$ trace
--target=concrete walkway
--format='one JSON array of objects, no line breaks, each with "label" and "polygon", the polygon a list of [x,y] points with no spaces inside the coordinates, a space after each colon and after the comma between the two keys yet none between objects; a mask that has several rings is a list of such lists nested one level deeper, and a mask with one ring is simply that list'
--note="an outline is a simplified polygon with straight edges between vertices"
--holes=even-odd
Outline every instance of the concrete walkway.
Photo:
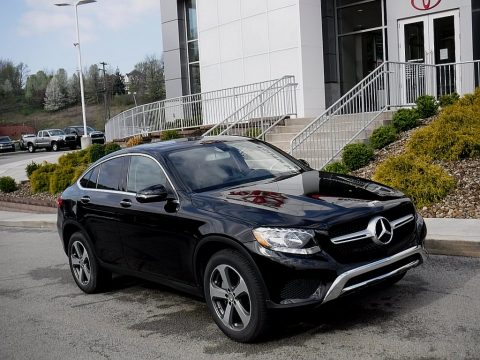
[{"label": "concrete walkway", "polygon": [[27,165],[33,161],[37,163],[41,163],[45,161],[51,163],[56,163],[59,157],[67,153],[66,151],[61,151],[57,152],[45,152],[41,155],[36,153],[35,155],[28,158],[7,163],[0,166],[0,177],[5,176],[9,176],[13,178],[18,182],[24,181],[28,180],[25,169]]},{"label": "concrete walkway", "polygon": [[[474,219],[425,219],[427,225],[428,231],[426,242],[426,249],[432,254],[480,257],[480,220]],[[0,226],[56,229],[56,214],[35,214],[22,212],[0,211]]]}]

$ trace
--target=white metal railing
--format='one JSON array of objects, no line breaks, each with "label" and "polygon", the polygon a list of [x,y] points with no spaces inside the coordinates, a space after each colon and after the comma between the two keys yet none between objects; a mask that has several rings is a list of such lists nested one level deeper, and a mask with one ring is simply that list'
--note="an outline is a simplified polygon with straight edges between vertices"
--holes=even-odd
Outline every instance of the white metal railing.
[{"label": "white metal railing", "polygon": [[280,121],[278,120],[290,116],[296,116],[297,112],[296,101],[296,85],[294,76],[285,76],[276,81],[246,104],[225,119],[203,134],[204,136],[213,135],[236,135],[252,137],[262,137],[266,134],[266,129],[271,127],[271,124]]},{"label": "white metal railing", "polygon": [[[105,127],[105,134],[108,141],[124,139],[136,135],[174,129],[182,130],[191,128],[208,127],[220,123],[226,119],[238,116],[239,109],[243,109],[257,99],[275,84],[285,81],[294,82],[294,77],[287,76],[280,79],[267,81],[225,89],[173,98],[138,106],[125,111],[109,119]],[[296,97],[291,98],[292,94],[281,94],[286,97],[290,96],[287,101],[293,101],[296,109]],[[271,113],[280,113],[281,109],[277,109]],[[281,100],[277,98],[277,105],[280,106]]]},{"label": "white metal railing", "polygon": [[419,63],[385,62],[379,66],[311,123],[291,140],[290,152],[293,156],[307,160],[313,168],[320,169],[333,160],[340,154],[344,146],[352,142],[368,129],[385,111],[413,105],[418,97],[422,95],[430,95],[437,98],[441,96],[456,92],[460,95],[473,91],[475,87],[480,85],[480,60],[448,64],[434,65]]}]

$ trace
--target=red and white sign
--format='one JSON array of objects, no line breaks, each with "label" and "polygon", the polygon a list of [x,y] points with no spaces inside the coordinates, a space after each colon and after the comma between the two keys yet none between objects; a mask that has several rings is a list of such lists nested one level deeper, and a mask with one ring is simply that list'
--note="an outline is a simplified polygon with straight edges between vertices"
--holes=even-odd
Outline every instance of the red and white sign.
[{"label": "red and white sign", "polygon": [[432,9],[439,5],[441,2],[441,0],[411,0],[411,5],[416,9],[422,11],[424,11]]}]

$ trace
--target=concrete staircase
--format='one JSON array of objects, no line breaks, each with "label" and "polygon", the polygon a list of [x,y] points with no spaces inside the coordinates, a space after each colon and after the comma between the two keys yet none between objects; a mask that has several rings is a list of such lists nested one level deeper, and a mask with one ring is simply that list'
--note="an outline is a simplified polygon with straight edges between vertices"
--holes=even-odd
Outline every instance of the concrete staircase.
[{"label": "concrete staircase", "polygon": [[[326,126],[316,133],[308,138],[307,142],[311,143],[310,150],[303,150],[296,153],[295,157],[304,159],[308,161],[314,158],[327,160],[327,154],[323,154],[323,150],[328,150],[320,148],[316,145],[318,138],[331,139],[327,143],[329,144],[329,148],[334,149],[348,141],[359,131],[356,128],[356,120],[358,121],[359,117],[367,116],[373,116],[369,113],[362,113],[360,114],[342,115],[334,116],[332,123],[335,127]],[[290,143],[293,138],[313,121],[313,118],[293,118],[286,119],[283,125],[279,125],[272,129],[265,137],[266,141],[287,152],[290,152]],[[394,112],[389,111],[381,114],[365,129],[357,136],[353,142],[365,142],[371,135],[374,129],[382,125],[390,123]]]}]

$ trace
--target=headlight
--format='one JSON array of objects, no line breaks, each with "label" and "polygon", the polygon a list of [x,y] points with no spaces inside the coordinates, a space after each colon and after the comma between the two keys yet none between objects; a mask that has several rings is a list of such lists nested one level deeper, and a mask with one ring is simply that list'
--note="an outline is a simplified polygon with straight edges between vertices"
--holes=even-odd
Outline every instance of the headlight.
[{"label": "headlight", "polygon": [[296,254],[311,254],[321,251],[314,241],[315,233],[311,230],[292,229],[284,228],[279,228],[261,227],[253,230],[253,235],[259,244],[268,249],[280,252]]}]

